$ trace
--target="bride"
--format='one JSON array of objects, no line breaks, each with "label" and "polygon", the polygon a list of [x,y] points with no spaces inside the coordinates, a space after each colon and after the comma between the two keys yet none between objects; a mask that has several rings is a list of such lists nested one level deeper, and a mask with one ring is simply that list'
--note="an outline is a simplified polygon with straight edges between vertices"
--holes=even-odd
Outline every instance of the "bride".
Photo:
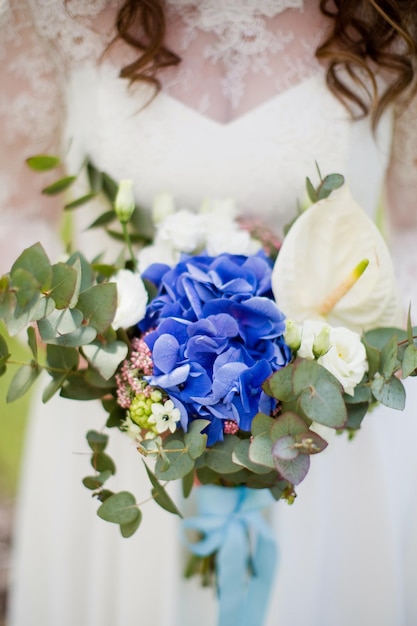
[{"label": "bride", "polygon": [[[2,91],[0,95],[0,117],[6,146],[0,155],[2,271],[6,271],[20,250],[40,238],[52,255],[59,254],[57,231],[60,203],[39,195],[39,178],[24,170],[23,160],[33,153],[60,149],[70,173],[77,171],[86,157],[115,179],[132,178],[138,202],[148,208],[157,193],[169,190],[181,207],[196,208],[204,197],[233,197],[244,215],[260,217],[279,231],[295,214],[297,200],[302,201],[305,176],[315,177],[315,160],[323,172],[343,172],[360,204],[387,229],[390,221],[398,250],[400,278],[409,289],[415,276],[413,232],[417,179],[412,104],[396,121],[394,105],[414,84],[417,25],[414,2],[286,0],[64,0],[0,1]],[[217,616],[212,591],[180,578],[184,563],[177,520],[150,503],[144,507],[144,522],[134,538],[123,540],[116,528],[94,516],[95,504],[79,482],[88,472],[84,432],[104,425],[99,406],[53,399],[48,405],[34,404],[25,457],[11,581],[10,626],[168,626],[215,625]],[[336,436],[326,452],[316,459],[294,505],[275,504],[271,520],[279,546],[280,560],[267,626],[368,626],[410,626],[417,622],[416,567],[417,547],[416,442],[417,424],[409,397],[408,408],[403,415],[381,409],[370,414],[354,442]],[[140,458],[125,436],[112,436],[120,486],[132,490],[140,501],[148,497]],[[86,232],[94,207],[75,216],[78,242],[91,258],[108,243]],[[391,221],[384,218],[382,207],[390,207]]]}]

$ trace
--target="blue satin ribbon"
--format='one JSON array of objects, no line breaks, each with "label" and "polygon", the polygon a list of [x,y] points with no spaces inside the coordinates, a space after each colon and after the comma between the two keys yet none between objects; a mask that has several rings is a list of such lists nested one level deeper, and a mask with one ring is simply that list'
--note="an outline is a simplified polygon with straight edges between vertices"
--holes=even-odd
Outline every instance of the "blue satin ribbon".
[{"label": "blue satin ribbon", "polygon": [[204,536],[199,542],[191,543],[186,539],[187,546],[192,553],[204,557],[217,551],[216,560],[219,606],[219,626],[262,626],[266,614],[277,561],[277,548],[272,532],[260,513],[274,501],[269,490],[250,489],[245,487],[228,488],[208,485],[198,487],[197,492],[198,515],[183,521],[184,530],[194,530]]}]

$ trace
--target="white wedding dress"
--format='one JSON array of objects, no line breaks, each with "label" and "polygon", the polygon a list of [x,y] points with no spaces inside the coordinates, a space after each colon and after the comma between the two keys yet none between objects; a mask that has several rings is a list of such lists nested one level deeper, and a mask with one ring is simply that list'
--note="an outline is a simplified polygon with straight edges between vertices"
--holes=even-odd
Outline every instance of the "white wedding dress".
[{"label": "white wedding dress", "polygon": [[[67,112],[63,124],[63,149],[72,173],[86,156],[114,178],[133,178],[139,203],[149,207],[156,193],[170,191],[180,206],[197,207],[204,197],[233,197],[245,214],[254,215],[279,229],[294,216],[297,200],[303,200],[305,175],[317,181],[315,160],[323,173],[343,172],[357,200],[373,216],[379,206],[390,162],[393,125],[391,111],[385,114],[374,137],[368,120],[352,122],[345,108],[326,88],[323,69],[314,60],[313,53],[327,25],[313,2],[268,0],[258,2],[202,0],[197,9],[190,0],[168,1],[168,43],[184,58],[181,66],[162,75],[162,91],[149,103],[150,88],[141,84],[130,87],[118,77],[118,70],[131,53],[119,46],[98,64],[96,60],[108,39],[116,2],[72,0],[64,10],[62,1],[30,0],[37,41],[25,42],[43,54],[53,51],[52,65],[42,66],[39,100],[50,103],[48,73],[60,76],[59,91]],[[45,406],[38,403],[33,408],[24,465],[11,584],[10,626],[215,626],[216,608],[213,592],[181,579],[184,562],[179,520],[150,503],[143,505],[143,525],[134,537],[123,540],[116,526],[103,522],[94,514],[97,504],[79,481],[90,472],[84,432],[103,426],[105,418],[98,405],[54,399]],[[415,450],[417,431],[413,389],[404,414],[381,409],[370,414],[355,441],[335,436],[326,451],[312,459],[311,473],[299,488],[296,504],[276,503],[270,516],[281,556],[266,626],[411,626],[417,624],[417,457]],[[0,231],[11,259],[22,245],[40,237],[54,255],[57,240],[49,234],[45,212],[26,173],[31,201],[20,198],[20,182],[10,186],[10,152],[3,155],[1,178],[8,182],[8,207],[18,206],[23,220],[19,242],[6,239],[17,213],[7,210]],[[141,502],[149,493],[141,459],[127,437],[113,432],[111,450],[119,470],[109,489],[131,489]],[[107,246],[107,241],[82,231],[93,219],[90,210],[79,209],[79,241],[90,256]],[[0,94],[0,112],[16,113],[19,120],[28,108],[15,84],[8,105]],[[414,269],[410,256],[413,246],[410,230],[399,245],[407,266],[404,283]],[[38,125],[46,110],[49,131],[55,109],[38,107]],[[17,37],[8,42],[7,58],[16,58]],[[15,3],[23,8],[13,16],[25,25],[24,3]],[[27,54],[17,67],[28,67],[35,57]],[[4,22],[13,18],[4,3]],[[400,166],[391,169],[399,180]],[[408,197],[403,188],[397,198]]]}]

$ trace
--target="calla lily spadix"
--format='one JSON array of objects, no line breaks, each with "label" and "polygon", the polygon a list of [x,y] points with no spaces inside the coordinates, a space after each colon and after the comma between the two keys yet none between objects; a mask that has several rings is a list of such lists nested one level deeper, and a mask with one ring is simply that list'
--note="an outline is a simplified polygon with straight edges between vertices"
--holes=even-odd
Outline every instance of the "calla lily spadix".
[{"label": "calla lily spadix", "polygon": [[288,317],[299,323],[307,319],[324,319],[333,326],[343,326],[358,332],[385,326],[401,326],[402,316],[390,254],[380,231],[353,198],[347,184],[332,192],[328,198],[319,201],[304,212],[292,226],[281,247],[272,275],[272,288],[278,305]]}]

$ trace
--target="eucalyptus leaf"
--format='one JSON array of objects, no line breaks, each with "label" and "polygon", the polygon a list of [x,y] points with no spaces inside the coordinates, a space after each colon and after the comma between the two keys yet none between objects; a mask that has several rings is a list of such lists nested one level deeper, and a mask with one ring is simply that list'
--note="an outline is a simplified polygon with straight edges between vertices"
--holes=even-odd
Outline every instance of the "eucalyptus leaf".
[{"label": "eucalyptus leaf", "polygon": [[239,438],[233,435],[225,435],[223,442],[218,442],[206,450],[205,457],[205,461],[208,467],[221,474],[231,474],[240,470],[241,468],[232,461],[233,452],[235,447],[239,440]]},{"label": "eucalyptus leaf", "polygon": [[85,356],[91,364],[100,374],[105,380],[109,380],[116,371],[120,363],[126,358],[128,351],[128,347],[124,342],[116,340],[110,343],[93,342],[83,347],[83,352]]},{"label": "eucalyptus leaf", "polygon": [[354,395],[352,396],[348,394],[344,394],[344,400],[346,405],[356,404],[363,403],[368,403],[371,401],[372,397],[370,386],[367,381],[366,383],[361,383],[355,386],[354,391]]},{"label": "eucalyptus leaf", "polygon": [[296,443],[294,437],[290,435],[281,436],[281,437],[275,441],[272,448],[272,452],[274,459],[287,460],[292,460],[298,457],[299,453],[298,449],[293,445]]},{"label": "eucalyptus leaf", "polygon": [[347,414],[345,405],[342,395],[342,389],[340,383],[324,368],[314,361],[300,359],[294,363],[293,382],[294,389],[297,394],[301,392],[300,399],[300,406],[304,414],[310,419],[326,426],[338,428],[342,426],[347,418]]},{"label": "eucalyptus leaf", "polygon": [[289,435],[295,435],[299,433],[304,433],[308,430],[308,426],[304,420],[299,416],[296,413],[288,411],[279,416],[274,422],[270,431],[270,437],[273,442],[282,437]]},{"label": "eucalyptus leaf", "polygon": [[187,447],[188,454],[193,460],[201,456],[206,448],[207,438],[207,434],[202,434],[202,430],[208,426],[210,422],[207,420],[195,420],[190,423],[187,434],[186,432],[184,436],[184,442]]},{"label": "eucalyptus leaf", "polygon": [[48,344],[46,347],[46,358],[49,372],[51,376],[61,376],[61,374],[77,369],[79,362],[79,354],[77,349],[52,345]]},{"label": "eucalyptus leaf", "polygon": [[356,430],[356,429],[360,428],[361,424],[369,409],[369,403],[365,402],[365,403],[352,404],[348,404],[347,407],[348,418],[345,427]]},{"label": "eucalyptus leaf", "polygon": [[271,468],[275,466],[274,460],[272,454],[272,446],[273,444],[269,434],[261,434],[254,437],[250,445],[249,450],[249,456],[250,460],[259,465],[262,465]]},{"label": "eucalyptus leaf", "polygon": [[405,378],[409,376],[414,373],[417,368],[417,347],[413,344],[409,344],[405,350],[402,361],[402,377]]},{"label": "eucalyptus leaf", "polygon": [[29,389],[38,377],[40,373],[40,369],[34,361],[29,365],[22,365],[17,371],[10,384],[6,399],[8,403],[15,401],[24,395]]},{"label": "eucalyptus leaf", "polygon": [[317,193],[319,201],[326,198],[331,194],[331,192],[341,187],[344,183],[344,177],[339,174],[331,174],[326,176],[319,186]]},{"label": "eucalyptus leaf", "polygon": [[232,459],[234,463],[242,466],[246,468],[252,472],[256,474],[265,474],[270,472],[270,467],[269,467],[255,463],[251,460],[249,454],[249,450],[251,443],[250,439],[246,439],[238,442],[236,445],[232,454]]},{"label": "eucalyptus leaf", "polygon": [[294,365],[291,364],[273,373],[263,385],[263,390],[269,395],[283,402],[290,400],[294,397],[294,392],[292,380],[293,366]]},{"label": "eucalyptus leaf", "polygon": [[377,347],[367,342],[366,337],[362,340],[365,347],[368,364],[368,375],[371,380],[380,369],[381,355],[381,350]]},{"label": "eucalyptus leaf", "polygon": [[254,437],[261,434],[269,433],[270,429],[276,420],[267,415],[263,413],[258,413],[252,421],[251,428],[251,432]]},{"label": "eucalyptus leaf", "polygon": [[33,305],[28,312],[29,316],[29,319],[31,322],[40,320],[40,319],[48,317],[55,309],[55,302],[50,298],[46,296],[41,296]]},{"label": "eucalyptus leaf", "polygon": [[104,520],[122,525],[130,524],[136,520],[138,510],[134,496],[131,493],[122,491],[114,494],[105,500],[105,502],[101,505],[97,511],[98,516]]},{"label": "eucalyptus leaf", "polygon": [[15,274],[16,270],[25,270],[31,274],[37,281],[41,290],[46,291],[50,288],[52,281],[52,268],[48,256],[40,243],[36,243],[28,248],[26,248],[13,264],[10,274],[13,284],[15,281]]},{"label": "eucalyptus leaf", "polygon": [[10,356],[8,345],[4,337],[0,333],[0,359],[7,358]]},{"label": "eucalyptus leaf", "polygon": [[316,380],[315,385],[308,390],[303,391],[300,397],[300,405],[303,411],[310,419],[323,425],[335,428],[339,428],[343,426],[347,419],[347,413],[346,408],[339,385],[337,385],[325,378]]},{"label": "eucalyptus leaf", "polygon": [[0,318],[7,318],[11,316],[14,309],[16,305],[16,295],[11,291],[9,291],[10,282],[8,276],[3,276],[5,277],[0,278]]},{"label": "eucalyptus leaf", "polygon": [[139,527],[142,519],[142,514],[140,510],[141,509],[137,509],[137,514],[136,518],[132,521],[127,523],[120,524],[120,529],[121,533],[124,538],[128,538],[134,534]]},{"label": "eucalyptus leaf", "polygon": [[67,372],[59,376],[55,376],[47,385],[44,389],[42,395],[42,402],[47,403],[61,388],[63,384],[67,377]]},{"label": "eucalyptus leaf", "polygon": [[[68,259],[67,264],[74,267],[79,277],[78,292],[83,292],[93,286],[94,282],[94,276],[93,271],[90,264],[86,259],[80,252],[75,253]],[[76,305],[77,300],[71,304],[71,307]]]},{"label": "eucalyptus leaf", "polygon": [[23,268],[19,268],[13,271],[13,289],[14,289],[18,306],[24,309],[33,305],[40,297],[40,286],[37,280],[30,271]]},{"label": "eucalyptus leaf", "polygon": [[91,459],[91,464],[94,469],[98,472],[103,472],[108,471],[112,474],[115,474],[116,468],[113,460],[110,456],[103,452],[94,452]]},{"label": "eucalyptus leaf", "polygon": [[87,432],[86,438],[89,446],[93,452],[97,453],[102,452],[106,449],[108,442],[108,436],[95,430],[91,430]]},{"label": "eucalyptus leaf", "polygon": [[85,487],[91,490],[96,490],[101,488],[104,483],[113,475],[109,470],[107,470],[95,476],[88,476],[83,479],[82,482]]},{"label": "eucalyptus leaf", "polygon": [[152,492],[152,496],[159,506],[165,510],[182,518],[182,516],[180,512],[171,498],[168,494],[165,489],[160,483],[155,475],[145,463],[144,463],[147,473],[153,487]]},{"label": "eucalyptus leaf", "polygon": [[397,357],[398,347],[398,339],[396,334],[394,334],[381,350],[381,372],[384,377],[388,378],[393,375],[395,371],[397,371],[400,365]]},{"label": "eucalyptus leaf", "polygon": [[83,312],[85,320],[88,324],[97,330],[97,333],[104,333],[113,321],[117,306],[117,287],[115,283],[103,283],[92,287],[81,293],[76,307]]},{"label": "eucalyptus leaf", "polygon": [[372,392],[376,399],[382,404],[388,407],[399,410],[403,410],[405,406],[405,402],[406,396],[404,387],[400,380],[394,376],[387,379],[381,376],[376,376],[372,382]]},{"label": "eucalyptus leaf", "polygon": [[96,369],[92,367],[88,367],[84,372],[84,381],[93,387],[99,388],[103,390],[110,390],[116,387],[115,379],[113,377],[109,379],[105,379]]},{"label": "eucalyptus leaf", "polygon": [[318,201],[318,198],[317,193],[314,186],[309,178],[307,176],[306,181],[306,187],[308,196],[311,202],[314,203]]},{"label": "eucalyptus leaf", "polygon": [[38,360],[38,349],[35,330],[32,326],[27,327],[28,345],[33,355],[35,362],[39,361]]},{"label": "eucalyptus leaf", "polygon": [[96,338],[97,334],[96,329],[91,326],[83,326],[70,333],[64,334],[59,336],[54,339],[47,340],[48,343],[65,347],[77,347],[84,346],[92,342]]},{"label": "eucalyptus leaf", "polygon": [[55,310],[45,319],[40,319],[38,322],[38,327],[42,340],[46,342],[59,336],[59,335],[68,334],[80,328],[83,322],[83,314],[79,311],[75,309],[65,309],[61,311]]},{"label": "eucalyptus leaf", "polygon": [[67,377],[62,388],[60,395],[65,398],[84,401],[97,399],[101,399],[103,396],[103,388],[94,386],[88,383],[82,373],[70,373]]},{"label": "eucalyptus leaf", "polygon": [[164,449],[169,461],[169,467],[167,467],[162,458],[158,458],[155,467],[155,474],[158,479],[169,481],[183,478],[185,476],[194,468],[194,462],[188,454],[184,442],[173,439],[164,444]]},{"label": "eucalyptus leaf", "polygon": [[57,309],[63,309],[70,306],[77,287],[78,278],[76,269],[64,263],[58,263],[52,266],[53,278],[51,287],[48,294],[54,301]]},{"label": "eucalyptus leaf", "polygon": [[308,472],[310,465],[310,456],[305,454],[299,454],[297,457],[291,460],[286,460],[275,457],[275,465],[280,475],[294,485],[299,484],[304,479]]},{"label": "eucalyptus leaf", "polygon": [[183,477],[182,482],[182,493],[184,498],[188,498],[193,488],[195,479],[195,472],[193,468],[187,475]]}]

